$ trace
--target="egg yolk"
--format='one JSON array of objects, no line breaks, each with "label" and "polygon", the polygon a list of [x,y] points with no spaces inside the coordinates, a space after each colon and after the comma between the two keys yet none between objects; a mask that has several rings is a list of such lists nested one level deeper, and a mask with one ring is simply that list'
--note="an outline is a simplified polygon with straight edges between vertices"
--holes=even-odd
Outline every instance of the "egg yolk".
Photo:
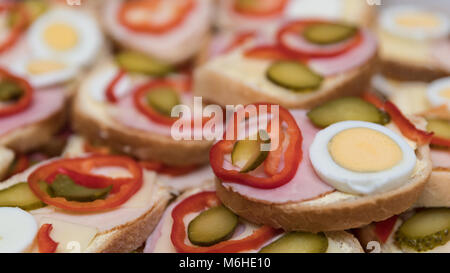
[{"label": "egg yolk", "polygon": [[78,39],[78,35],[76,30],[71,26],[67,24],[61,23],[57,23],[49,26],[45,29],[44,34],[44,39],[46,42],[52,49],[60,51],[66,51],[71,49],[77,45]]},{"label": "egg yolk", "polygon": [[409,13],[401,15],[396,18],[396,22],[398,25],[410,28],[423,28],[432,29],[438,27],[440,23],[438,18],[432,14],[430,13],[421,13],[417,12],[415,13]]},{"label": "egg yolk", "polygon": [[27,68],[28,72],[34,75],[39,75],[48,73],[61,70],[65,68],[65,65],[59,62],[54,61],[42,60],[35,60],[28,63]]},{"label": "egg yolk", "polygon": [[395,141],[386,135],[373,129],[365,128],[353,128],[342,131],[334,136],[329,143],[328,147],[330,154],[335,162],[342,167],[349,170],[357,172],[376,172],[386,170],[391,168],[398,164],[402,159],[403,156],[400,148]]},{"label": "egg yolk", "polygon": [[440,92],[440,96],[450,100],[450,88],[446,88],[448,89],[445,89]]}]

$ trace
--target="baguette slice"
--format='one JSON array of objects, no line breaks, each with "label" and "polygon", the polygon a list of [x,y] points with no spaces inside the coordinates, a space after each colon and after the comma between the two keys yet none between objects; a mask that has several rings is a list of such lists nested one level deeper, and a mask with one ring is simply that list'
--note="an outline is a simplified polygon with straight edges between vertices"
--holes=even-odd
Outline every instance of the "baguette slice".
[{"label": "baguette slice", "polygon": [[[415,171],[407,183],[396,189],[387,192],[364,196],[350,195],[339,192],[334,192],[310,201],[285,203],[281,204],[262,203],[242,195],[223,186],[220,181],[216,178],[216,191],[223,203],[236,213],[249,221],[259,224],[267,224],[276,228],[282,228],[286,230],[297,230],[313,232],[342,230],[360,227],[375,221],[380,221],[405,211],[413,205],[419,197],[425,186],[432,170],[430,156],[429,145],[417,146],[416,153],[418,164]],[[425,128],[425,120],[418,118],[413,118],[414,123],[420,128]]]},{"label": "baguette slice", "polygon": [[13,151],[7,148],[3,147],[0,146],[0,181],[6,176],[12,163],[14,162],[15,154]]},{"label": "baguette slice", "polygon": [[[175,253],[176,251],[170,240],[170,229],[172,221],[171,216],[171,212],[176,204],[188,197],[203,191],[211,191],[214,189],[209,186],[203,187],[191,190],[184,193],[177,198],[172,205],[168,207],[161,220],[154,232],[147,241],[144,252],[149,253]],[[329,246],[326,253],[362,253],[363,249],[357,239],[350,233],[342,231],[325,232],[328,239]],[[243,233],[248,234],[255,226],[245,221],[241,220],[241,224],[245,225]],[[263,244],[266,245],[278,238],[278,236]],[[248,252],[256,252],[259,250],[257,249]]]},{"label": "baguette slice", "polygon": [[96,81],[96,77],[106,69],[110,69],[113,64],[110,61],[99,65],[85,80],[82,84],[74,100],[72,112],[72,119],[74,130],[87,138],[89,142],[102,144],[135,157],[142,160],[154,160],[162,162],[169,165],[184,165],[203,164],[208,162],[208,151],[213,142],[204,140],[195,141],[182,140],[178,141],[169,136],[163,135],[156,133],[131,128],[112,118],[108,112],[106,104],[95,101],[91,95],[94,92],[98,92],[98,90],[91,90],[91,83]]},{"label": "baguette slice", "polygon": [[263,101],[281,105],[287,108],[300,108],[305,109],[314,107],[334,98],[359,94],[369,86],[371,77],[374,72],[377,61],[376,53],[365,61],[362,65],[341,73],[326,77],[322,83],[320,88],[311,92],[295,92],[282,88],[271,83],[265,76],[265,70],[271,62],[260,60],[249,59],[242,57],[243,51],[248,45],[245,46],[225,55],[216,58],[200,67],[195,70],[194,79],[194,95],[203,97],[204,101],[211,103],[216,103],[223,106],[229,105],[246,104],[254,103]]},{"label": "baguette slice", "polygon": [[[168,190],[156,181],[154,173],[148,172],[144,172],[144,184],[141,191],[147,183],[151,188],[151,196],[146,196],[145,206],[147,207],[146,211],[139,209],[140,214],[123,221],[121,224],[103,230],[99,230],[86,248],[81,250],[84,252],[129,252],[134,250],[141,246],[158,222],[171,196]],[[96,213],[70,213],[50,206],[49,206],[29,212],[34,216],[38,223],[44,219],[53,219],[79,225],[81,227],[97,228],[91,224],[84,224],[83,217],[91,217]],[[8,188],[18,183],[26,181],[28,176],[39,166],[51,161],[48,161],[34,166],[8,179],[0,184],[0,190]],[[107,219],[111,219],[111,214],[121,210],[127,210],[132,212],[134,207],[128,208],[124,208],[118,207],[118,208],[103,212],[98,212],[99,222],[103,225],[108,225]],[[36,245],[31,248],[33,252],[38,251]],[[140,194],[139,190],[135,195]],[[128,202],[129,202],[134,199],[132,197]],[[92,218],[88,221],[92,222]]]}]

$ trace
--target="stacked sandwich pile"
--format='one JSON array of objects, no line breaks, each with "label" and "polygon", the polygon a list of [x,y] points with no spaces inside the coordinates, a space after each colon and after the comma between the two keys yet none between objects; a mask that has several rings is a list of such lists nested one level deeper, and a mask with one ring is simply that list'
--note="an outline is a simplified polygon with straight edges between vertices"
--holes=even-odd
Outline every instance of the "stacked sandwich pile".
[{"label": "stacked sandwich pile", "polygon": [[287,253],[364,252],[367,245],[379,244],[381,252],[450,252],[450,64],[449,15],[430,6],[387,5],[380,9],[358,0],[112,0],[82,1],[79,6],[60,0],[0,1],[0,223],[0,252],[128,252],[231,253],[242,252]]}]

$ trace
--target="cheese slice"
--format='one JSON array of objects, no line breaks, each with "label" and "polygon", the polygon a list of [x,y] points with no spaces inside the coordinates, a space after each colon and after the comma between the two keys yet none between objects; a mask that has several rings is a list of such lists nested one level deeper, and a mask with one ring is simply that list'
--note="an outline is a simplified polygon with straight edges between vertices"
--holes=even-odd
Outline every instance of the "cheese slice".
[{"label": "cheese slice", "polygon": [[50,233],[50,237],[59,244],[56,251],[58,253],[76,253],[83,252],[89,245],[98,232],[96,228],[86,226],[63,221],[50,218],[42,218],[40,221],[40,225],[47,224],[52,224],[53,228]]}]

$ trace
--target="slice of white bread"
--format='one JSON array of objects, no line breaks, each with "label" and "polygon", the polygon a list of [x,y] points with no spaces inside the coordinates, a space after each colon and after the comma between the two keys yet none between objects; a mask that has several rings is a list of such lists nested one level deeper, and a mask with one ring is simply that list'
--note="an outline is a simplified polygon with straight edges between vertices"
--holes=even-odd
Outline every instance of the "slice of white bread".
[{"label": "slice of white bread", "polygon": [[98,90],[90,90],[91,82],[96,81],[97,73],[102,73],[106,69],[113,65],[111,61],[99,64],[97,68],[83,81],[77,94],[74,99],[74,103],[72,109],[72,121],[74,130],[87,138],[92,143],[99,143],[128,154],[142,160],[154,160],[162,162],[169,165],[184,165],[203,164],[208,162],[209,149],[212,145],[212,141],[200,140],[182,140],[178,141],[169,136],[131,128],[112,118],[105,103],[98,102],[92,98],[92,92],[98,92]]},{"label": "slice of white bread", "polygon": [[367,60],[363,65],[345,72],[335,75],[326,77],[319,89],[309,92],[295,92],[278,86],[270,82],[266,77],[265,71],[271,63],[270,61],[250,59],[242,57],[243,47],[225,55],[216,58],[200,67],[195,70],[194,79],[194,94],[197,96],[202,96],[205,102],[216,103],[223,106],[228,105],[246,104],[260,102],[268,102],[281,105],[287,108],[310,108],[323,103],[336,97],[354,95],[360,93],[370,85],[370,79],[375,69],[374,69],[377,59],[376,54]]},{"label": "slice of white bread", "polygon": [[[363,196],[346,194],[337,191],[310,201],[285,203],[281,204],[269,203],[263,203],[242,195],[223,186],[221,182],[216,179],[216,190],[219,197],[225,205],[242,217],[257,224],[267,224],[274,227],[289,230],[298,230],[314,232],[325,231],[334,231],[360,227],[375,221],[381,221],[406,210],[414,204],[423,190],[432,171],[429,146],[421,145],[416,148],[417,163],[415,171],[403,186],[387,192]],[[423,118],[411,118],[418,128],[424,128],[426,123]]]},{"label": "slice of white bread", "polygon": [[[166,253],[174,253],[176,251],[170,239],[170,232],[172,223],[171,212],[175,204],[194,194],[204,191],[209,191],[214,190],[210,187],[203,187],[188,191],[179,196],[174,202],[174,204],[168,207],[156,229],[155,232],[159,232],[159,237],[150,237],[147,243],[151,244],[146,247],[144,251]],[[350,233],[343,231],[335,231],[333,232],[326,232],[325,234],[328,239],[328,246],[327,253],[362,253],[363,250],[358,240]],[[244,228],[243,234],[250,234],[251,231],[257,227],[243,220],[241,224],[245,226]],[[278,236],[262,245],[266,245],[280,237]],[[249,252],[254,252],[259,250],[253,250]],[[235,238],[240,238],[240,234]],[[156,236],[154,233],[150,236]]]},{"label": "slice of white bread", "polygon": [[[133,206],[129,208],[123,208],[119,207],[114,209],[98,213],[98,221],[103,224],[107,224],[105,219],[111,219],[110,215],[120,210],[129,210],[131,213],[135,207],[139,209],[139,215],[125,220],[119,225],[102,230],[98,232],[85,249],[82,249],[83,252],[130,252],[141,246],[157,224],[171,196],[168,190],[156,181],[154,173],[144,171],[144,183],[141,190],[145,190],[144,195],[150,190],[151,194],[147,196],[142,196],[139,191],[122,206],[124,206],[129,202],[134,202]],[[49,206],[29,212],[33,214],[38,222],[44,218],[52,218],[52,214],[55,213],[55,219],[63,220],[68,223],[77,224],[81,226],[88,226],[77,222],[84,221],[76,218],[89,217],[94,217],[97,213],[71,213]],[[30,168],[23,172],[16,175],[1,183],[0,184],[0,190],[6,189],[18,183],[26,181],[31,172],[43,164],[50,161],[46,161]],[[135,205],[142,202],[142,209]],[[37,251],[37,246],[33,246],[33,251]],[[139,200],[133,200],[133,197],[139,198]],[[89,225],[92,229],[96,226]]]}]

